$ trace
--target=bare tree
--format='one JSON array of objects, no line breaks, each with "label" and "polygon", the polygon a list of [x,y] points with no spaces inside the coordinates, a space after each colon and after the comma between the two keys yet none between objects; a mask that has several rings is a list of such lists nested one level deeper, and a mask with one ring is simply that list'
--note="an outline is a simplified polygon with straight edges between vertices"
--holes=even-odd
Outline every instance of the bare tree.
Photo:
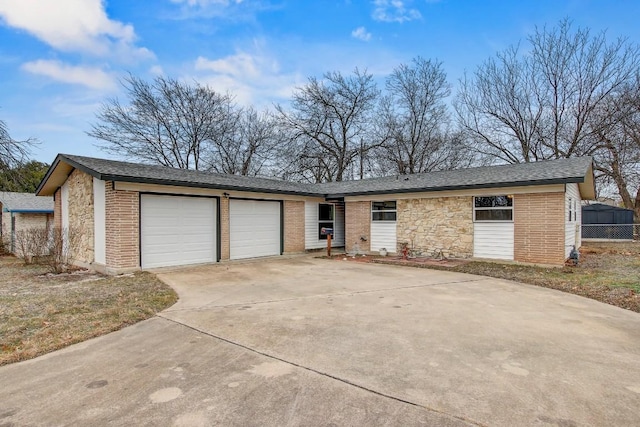
[{"label": "bare tree", "polygon": [[187,169],[209,170],[221,160],[215,154],[223,155],[218,148],[230,149],[227,145],[234,140],[238,118],[237,112],[231,96],[218,93],[208,87],[197,84],[191,86],[170,78],[158,77],[151,83],[146,82],[130,74],[122,83],[130,100],[130,105],[124,105],[116,98],[109,99],[102,106],[97,115],[97,122],[87,134],[103,141],[102,148],[106,151],[119,156],[172,167]]},{"label": "bare tree", "polygon": [[369,136],[372,115],[379,93],[372,75],[356,69],[352,75],[345,77],[339,72],[325,73],[322,81],[312,77],[306,85],[298,89],[294,94],[289,112],[281,106],[276,107],[281,125],[291,140],[289,151],[291,155],[289,167],[285,175],[291,178],[318,182],[327,181],[341,181],[348,178],[353,164],[362,154],[366,154],[377,145]]},{"label": "bare tree", "polygon": [[619,195],[625,208],[634,210],[635,220],[640,222],[640,80],[636,80],[635,84],[628,86],[621,96],[610,97],[607,103],[602,105],[598,113],[606,117],[615,118],[615,120],[609,120],[611,125],[597,129],[597,143],[594,150],[595,171],[598,175],[599,181],[605,184],[613,184]]},{"label": "bare tree", "polygon": [[604,33],[592,35],[588,29],[573,30],[569,21],[563,20],[555,29],[539,28],[528,38],[531,48],[526,54],[520,54],[519,47],[512,47],[483,63],[472,76],[463,78],[454,104],[460,126],[470,140],[474,142],[472,148],[481,153],[509,163],[527,162],[544,159],[570,157],[593,153],[598,143],[598,134],[609,126],[615,118],[598,114],[599,108],[608,98],[622,90],[634,77],[640,63],[639,48],[623,39],[608,43]]},{"label": "bare tree", "polygon": [[275,149],[279,141],[279,135],[275,118],[267,112],[258,112],[252,106],[235,112],[230,111],[229,116],[235,118],[229,123],[234,123],[235,132],[225,139],[217,139],[213,141],[216,161],[212,163],[211,170],[222,173],[253,176],[269,174],[274,162]]},{"label": "bare tree", "polygon": [[27,159],[31,150],[35,144],[35,140],[29,139],[20,141],[12,138],[9,133],[8,127],[4,121],[0,120],[0,171],[6,171],[21,166]]},{"label": "bare tree", "polygon": [[380,119],[384,130],[384,137],[380,138],[385,141],[378,151],[377,161],[380,167],[387,168],[380,173],[408,174],[454,168],[462,162],[468,150],[461,149],[460,136],[449,132],[450,119],[445,100],[450,94],[450,89],[442,63],[417,57],[409,65],[403,64],[396,68],[386,80],[387,95],[381,103]]}]

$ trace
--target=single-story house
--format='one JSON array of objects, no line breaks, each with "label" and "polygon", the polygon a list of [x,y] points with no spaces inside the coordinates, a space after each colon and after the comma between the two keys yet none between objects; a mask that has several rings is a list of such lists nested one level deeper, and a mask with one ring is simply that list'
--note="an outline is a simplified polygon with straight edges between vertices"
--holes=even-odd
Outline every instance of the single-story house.
[{"label": "single-story house", "polygon": [[584,157],[523,164],[472,168],[468,169],[320,184],[305,184],[262,178],[219,174],[61,154],[57,156],[37,190],[38,195],[55,196],[55,225],[62,229],[74,228],[83,237],[71,255],[76,264],[112,273],[151,268],[297,253],[326,246],[326,237],[320,233],[322,228],[333,228],[333,246],[344,246],[348,252],[378,252],[382,247],[392,253],[400,251],[403,245],[423,254],[441,253],[450,257],[499,259],[530,263],[563,264],[573,245],[580,246],[580,202],[595,197],[592,159]]},{"label": "single-story house", "polygon": [[53,197],[49,196],[36,196],[35,194],[14,192],[0,192],[0,242],[4,243],[10,252],[15,252],[15,237],[18,232],[32,228],[39,228],[50,229],[53,223],[54,211],[54,204]]}]

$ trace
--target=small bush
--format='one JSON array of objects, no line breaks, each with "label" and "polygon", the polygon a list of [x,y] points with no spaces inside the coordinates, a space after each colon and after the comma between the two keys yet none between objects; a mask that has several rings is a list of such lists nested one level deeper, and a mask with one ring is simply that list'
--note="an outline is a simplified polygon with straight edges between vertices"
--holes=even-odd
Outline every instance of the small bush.
[{"label": "small bush", "polygon": [[18,258],[22,259],[25,264],[31,264],[40,260],[49,255],[50,248],[49,245],[49,233],[47,229],[35,227],[16,232],[14,241],[15,249],[15,254]]},{"label": "small bush", "polygon": [[61,273],[68,270],[71,258],[72,248],[77,246],[80,239],[80,235],[75,229],[69,228],[62,228],[64,229],[55,228],[52,233],[49,240],[49,247],[48,256],[44,258],[44,265],[53,273]]},{"label": "small bush", "polygon": [[11,254],[10,249],[10,241],[6,239],[2,238],[0,238],[0,256],[5,255],[9,255]]},{"label": "small bush", "polygon": [[52,230],[48,230],[43,228],[33,228],[20,231],[15,233],[15,255],[21,259],[26,264],[31,264],[35,263],[45,265],[51,273],[60,273],[68,271],[72,252],[71,248],[76,247],[79,241],[80,235],[72,229],[62,229],[56,228]]}]

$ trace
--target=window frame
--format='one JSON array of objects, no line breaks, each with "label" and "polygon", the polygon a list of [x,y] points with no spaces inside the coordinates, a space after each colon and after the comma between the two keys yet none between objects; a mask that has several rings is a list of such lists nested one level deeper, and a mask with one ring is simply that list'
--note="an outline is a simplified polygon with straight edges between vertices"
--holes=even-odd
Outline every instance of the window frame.
[{"label": "window frame", "polygon": [[[335,205],[330,203],[318,203],[318,217],[317,226],[318,240],[327,240],[327,235],[323,235],[320,230],[325,227],[331,228],[335,231]],[[331,219],[329,220],[321,219],[321,212],[322,206],[330,206],[331,210]]]},{"label": "window frame", "polygon": [[[514,199],[513,195],[507,194],[495,194],[493,195],[485,195],[473,196],[472,204],[473,208],[473,222],[486,223],[514,223]],[[503,197],[507,198],[511,200],[511,206],[504,206],[482,207],[476,207],[476,198],[487,198],[489,197],[494,198]],[[501,219],[497,220],[489,219],[477,219],[476,211],[511,211],[511,219]]]},{"label": "window frame", "polygon": [[[385,200],[383,201],[371,201],[370,210],[371,214],[370,216],[371,222],[397,222],[397,200]],[[383,218],[387,213],[393,213],[394,219],[376,219],[375,216],[376,213],[381,214]],[[388,203],[393,203],[394,207],[393,209],[389,208],[385,208],[384,204]],[[383,204],[382,209],[374,209],[374,204]]]}]

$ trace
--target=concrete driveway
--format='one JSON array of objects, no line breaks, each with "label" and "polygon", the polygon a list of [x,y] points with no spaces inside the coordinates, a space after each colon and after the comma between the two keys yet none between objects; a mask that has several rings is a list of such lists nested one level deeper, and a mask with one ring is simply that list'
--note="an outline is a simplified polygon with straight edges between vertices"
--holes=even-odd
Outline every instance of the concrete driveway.
[{"label": "concrete driveway", "polygon": [[172,425],[179,426],[234,425],[425,425],[448,426],[482,425],[511,426],[640,425],[640,315],[569,294],[497,279],[421,269],[323,260],[300,257],[198,267],[162,272],[159,276],[177,290],[181,300],[159,316],[126,329],[34,360],[0,368],[0,425]]}]

